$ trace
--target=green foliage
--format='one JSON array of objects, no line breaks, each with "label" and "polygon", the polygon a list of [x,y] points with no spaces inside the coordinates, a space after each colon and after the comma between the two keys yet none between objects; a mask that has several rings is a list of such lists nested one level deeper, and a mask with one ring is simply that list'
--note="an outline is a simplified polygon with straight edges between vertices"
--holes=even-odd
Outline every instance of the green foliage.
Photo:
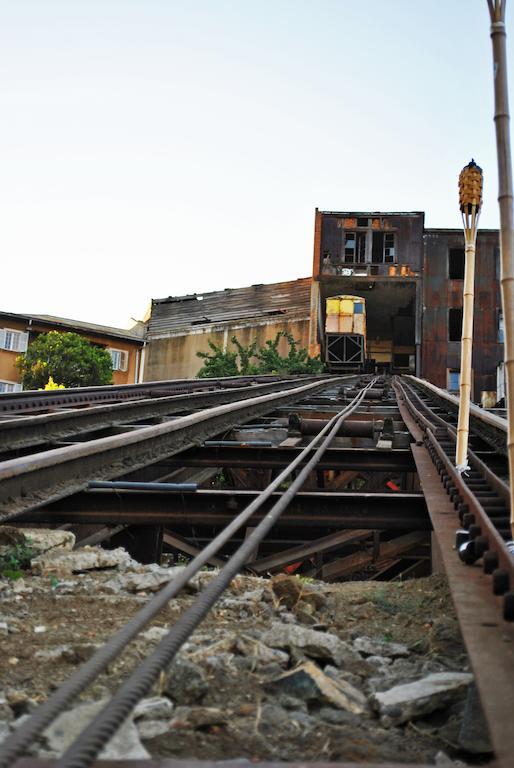
[{"label": "green foliage", "polygon": [[44,388],[50,377],[66,387],[74,387],[112,384],[112,361],[108,352],[103,348],[95,346],[78,334],[52,331],[40,335],[29,346],[27,352],[17,358],[16,364],[22,375],[22,382],[24,389],[35,389]]},{"label": "green foliage", "polygon": [[[262,347],[256,355],[259,361],[259,372],[263,373],[286,374],[321,373],[323,370],[323,363],[317,358],[309,358],[306,348],[299,348],[291,333],[284,331],[279,331],[273,340],[267,340],[264,347]],[[286,357],[281,356],[278,350],[281,338],[284,338],[289,345],[289,350]]]},{"label": "green foliage", "polygon": [[23,570],[30,568],[30,559],[34,556],[35,552],[31,546],[30,539],[27,538],[23,541],[17,542],[10,546],[3,548],[4,550],[0,556],[0,576],[8,579],[15,580],[23,576]]},{"label": "green foliage", "polygon": [[[234,335],[231,340],[237,352],[224,351],[220,346],[209,340],[208,343],[212,353],[197,352],[197,356],[204,360],[203,366],[197,375],[201,378],[259,374],[278,374],[282,375],[311,373],[315,374],[323,372],[324,368],[323,364],[319,358],[309,358],[307,349],[298,347],[298,343],[290,333],[285,331],[279,331],[273,340],[267,340],[264,346],[258,349],[256,339],[246,346],[240,343]],[[282,338],[288,343],[289,349],[286,356],[281,355],[278,349]]]},{"label": "green foliage", "polygon": [[197,356],[204,360],[203,366],[197,374],[198,378],[213,378],[239,375],[239,370],[237,364],[237,353],[225,351],[209,339],[208,344],[213,354],[201,351],[197,352]]}]

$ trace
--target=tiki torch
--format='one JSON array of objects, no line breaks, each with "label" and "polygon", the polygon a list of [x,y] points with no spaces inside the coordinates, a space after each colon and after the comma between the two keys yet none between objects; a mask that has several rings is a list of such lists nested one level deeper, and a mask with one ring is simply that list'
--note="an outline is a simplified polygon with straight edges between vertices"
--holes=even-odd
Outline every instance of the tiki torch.
[{"label": "tiki torch", "polygon": [[469,417],[471,392],[474,286],[475,262],[477,227],[482,200],[482,170],[472,159],[469,164],[462,169],[459,178],[459,200],[463,223],[465,242],[465,262],[461,348],[460,380],[459,384],[460,396],[457,434],[456,457],[455,462],[457,471],[461,474],[468,469],[467,457],[469,430]]}]

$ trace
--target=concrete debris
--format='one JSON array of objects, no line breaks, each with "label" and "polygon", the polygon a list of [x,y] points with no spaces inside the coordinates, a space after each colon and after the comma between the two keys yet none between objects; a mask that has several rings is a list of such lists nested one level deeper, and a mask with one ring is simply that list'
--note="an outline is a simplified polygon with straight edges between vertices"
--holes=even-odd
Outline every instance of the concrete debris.
[{"label": "concrete debris", "polygon": [[[65,750],[79,734],[94,718],[106,704],[108,700],[104,699],[99,701],[83,704],[71,710],[60,715],[53,724],[48,727],[44,733],[47,744],[47,748],[56,753],[61,755]],[[137,728],[129,718],[118,730],[99,755],[99,760],[130,760],[147,759],[151,756],[141,743]]]},{"label": "concrete debris", "polygon": [[152,642],[159,642],[169,633],[169,629],[161,627],[151,627],[151,628],[140,633],[139,637],[147,641]]},{"label": "concrete debris", "polygon": [[150,720],[169,719],[173,710],[173,703],[167,697],[154,697],[152,698],[142,699],[136,706],[133,712],[133,719],[137,721],[146,720]]},{"label": "concrete debris", "polygon": [[178,654],[170,666],[166,678],[165,688],[163,692],[178,704],[196,704],[200,702],[208,691],[209,686],[200,665],[190,660],[181,654]]},{"label": "concrete debris", "polygon": [[279,691],[295,697],[307,700],[317,700],[334,707],[345,710],[357,715],[363,715],[367,710],[367,704],[365,696],[358,690],[348,683],[342,680],[336,681],[324,674],[315,663],[308,661],[299,667],[287,672],[276,679],[266,684],[267,689],[273,691]]},{"label": "concrete debris", "polygon": [[284,668],[289,663],[289,654],[283,651],[269,647],[259,640],[242,634],[235,642],[235,650],[239,653],[245,656],[252,657],[260,664],[270,664],[275,663]]},{"label": "concrete debris", "polygon": [[378,711],[382,724],[388,727],[400,724],[429,713],[446,706],[462,695],[473,680],[473,675],[466,673],[449,672],[445,673],[435,673],[415,682],[396,686],[387,691],[371,695],[371,705]]},{"label": "concrete debris", "polygon": [[295,652],[313,658],[333,661],[336,665],[357,671],[359,670],[363,672],[367,669],[366,664],[355,650],[347,643],[341,640],[335,635],[325,632],[321,632],[305,627],[275,622],[270,629],[261,636],[261,640],[267,645],[274,648],[287,649],[291,652]]},{"label": "concrete debris", "polygon": [[139,736],[143,741],[150,740],[169,732],[170,728],[170,721],[158,720],[141,720],[136,722],[136,726],[138,731]]},{"label": "concrete debris", "polygon": [[114,568],[132,559],[122,547],[112,550],[106,550],[99,547],[84,547],[71,552],[64,550],[52,550],[31,560],[31,567],[34,573],[44,575],[69,575],[76,572],[94,569]]},{"label": "concrete debris", "polygon": [[[103,589],[116,593],[123,591],[131,593],[144,592],[155,592],[159,590],[166,584],[181,575],[186,568],[183,566],[177,566],[166,568],[162,568],[153,566],[152,569],[144,572],[129,572],[119,575],[103,584]],[[197,584],[193,578],[187,586],[190,591],[197,591]]]},{"label": "concrete debris", "polygon": [[378,640],[363,636],[356,638],[353,642],[354,648],[360,653],[365,656],[370,656],[387,657],[390,659],[405,657],[410,655],[409,649],[406,645]]}]

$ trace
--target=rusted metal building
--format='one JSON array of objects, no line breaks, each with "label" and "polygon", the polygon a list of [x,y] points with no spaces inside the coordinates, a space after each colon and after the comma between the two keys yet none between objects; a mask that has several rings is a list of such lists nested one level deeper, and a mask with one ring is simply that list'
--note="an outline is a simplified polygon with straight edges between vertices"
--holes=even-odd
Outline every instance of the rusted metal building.
[{"label": "rusted metal building", "polygon": [[[411,372],[426,378],[437,385],[452,390],[458,390],[462,317],[462,294],[464,271],[464,241],[462,229],[424,229],[424,214],[420,212],[324,212],[316,210],[309,341],[309,351],[328,360],[325,327],[326,300],[331,296],[347,294],[361,296],[366,300],[367,322],[367,355],[372,368],[398,373]],[[496,391],[496,371],[503,354],[501,339],[502,327],[499,282],[499,238],[497,230],[482,230],[478,233],[475,288],[474,358],[474,400],[480,401],[484,392]]]}]

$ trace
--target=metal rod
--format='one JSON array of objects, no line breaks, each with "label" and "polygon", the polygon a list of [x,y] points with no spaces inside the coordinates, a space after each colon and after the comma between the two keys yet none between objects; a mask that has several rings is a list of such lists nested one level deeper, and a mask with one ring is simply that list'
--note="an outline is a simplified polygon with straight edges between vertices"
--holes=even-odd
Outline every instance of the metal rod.
[{"label": "metal rod", "polygon": [[140,482],[124,481],[90,481],[87,488],[94,489],[108,489],[112,490],[119,489],[149,491],[172,492],[194,492],[198,490],[198,483],[192,483]]}]

